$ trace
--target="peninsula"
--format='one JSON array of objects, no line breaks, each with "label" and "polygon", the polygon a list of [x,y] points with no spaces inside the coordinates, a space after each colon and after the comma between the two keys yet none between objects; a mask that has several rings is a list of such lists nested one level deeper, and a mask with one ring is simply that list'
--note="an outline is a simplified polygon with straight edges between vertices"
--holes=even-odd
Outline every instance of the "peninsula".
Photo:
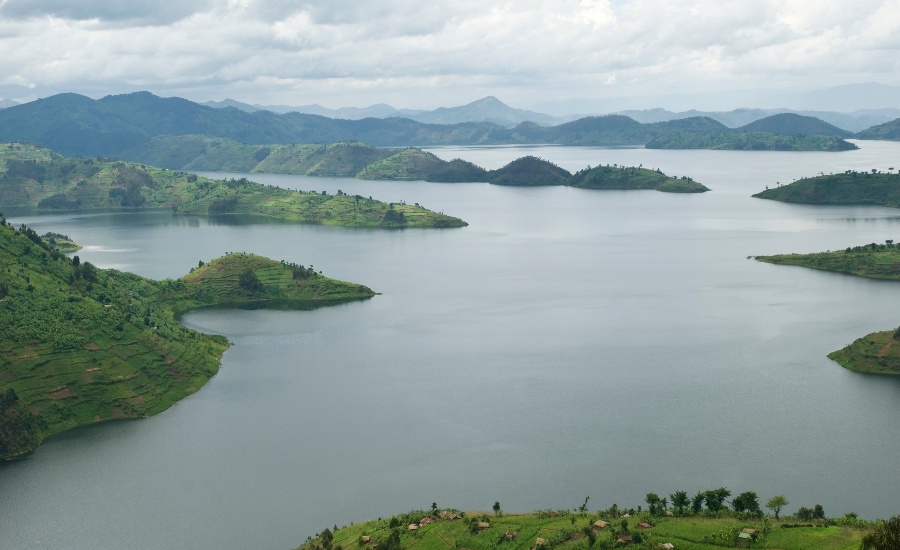
[{"label": "peninsula", "polygon": [[334,195],[316,191],[296,191],[258,184],[245,178],[215,180],[187,173],[109,159],[65,158],[47,149],[28,144],[0,144],[0,202],[4,207],[45,210],[130,209],[170,209],[174,212],[192,214],[247,214],[264,216],[293,222],[354,227],[420,228],[446,228],[467,226],[466,221],[402,202],[389,203],[340,192]]},{"label": "peninsula", "polygon": [[199,333],[179,324],[178,315],[194,308],[210,306],[310,308],[373,297],[374,291],[364,286],[330,279],[302,265],[245,254],[231,254],[199,265],[181,279],[156,281],[111,269],[102,269],[62,254],[25,225],[14,230],[0,214],[0,318],[0,458],[9,459],[29,453],[46,438],[64,430],[114,419],[139,418],[159,413],[200,388],[217,372],[221,356],[229,344],[224,337]]},{"label": "peninsula", "polygon": [[803,178],[787,185],[769,188],[752,196],[754,197],[793,203],[843,205],[876,205],[900,208],[900,172],[894,172],[892,167],[889,172],[883,172],[873,169],[868,172],[859,172],[851,170],[836,174],[820,174],[819,176]]},{"label": "peninsula", "polygon": [[[759,261],[781,265],[793,265],[870,278],[900,281],[900,244],[896,244],[890,239],[883,244],[873,243],[867,245],[851,247],[838,251],[807,254],[789,254],[755,257]],[[862,372],[892,374],[900,374],[900,329],[872,333],[856,340],[841,350],[830,353],[828,357],[848,369]]]}]

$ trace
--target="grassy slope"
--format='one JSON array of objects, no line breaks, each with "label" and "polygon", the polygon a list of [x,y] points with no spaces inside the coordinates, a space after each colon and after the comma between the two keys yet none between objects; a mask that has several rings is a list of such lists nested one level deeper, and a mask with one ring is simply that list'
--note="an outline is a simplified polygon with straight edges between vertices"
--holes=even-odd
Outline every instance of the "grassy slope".
[{"label": "grassy slope", "polygon": [[[489,520],[490,528],[477,533],[470,532],[466,519],[458,520],[439,519],[434,523],[422,526],[416,531],[408,531],[408,525],[426,514],[413,512],[399,516],[400,549],[421,550],[445,550],[457,548],[476,550],[528,550],[534,548],[537,537],[544,539],[544,549],[589,550],[589,544],[584,532],[599,516],[591,514],[575,514],[575,524],[566,510],[562,515],[544,513],[492,515],[480,518]],[[740,520],[731,518],[677,517],[654,518],[650,522],[655,526],[650,529],[636,529],[637,522],[650,519],[634,517],[628,518],[630,534],[639,533],[645,540],[631,548],[657,548],[657,544],[672,543],[677,550],[716,550],[724,547],[707,542],[715,535],[725,533],[732,534],[743,528],[753,528],[763,532],[763,522],[759,520]],[[856,550],[867,531],[843,526],[780,528],[781,522],[774,522],[767,534],[753,543],[752,548],[791,550],[806,550],[813,548],[824,550]],[[362,549],[374,549],[377,543],[390,537],[389,518],[340,528],[333,535],[332,547],[339,546],[345,550]],[[595,550],[613,547],[617,530],[621,530],[621,519],[607,518],[611,525],[604,531],[596,532]],[[316,539],[299,548],[311,550],[320,547],[320,540]],[[360,544],[360,536],[371,536],[371,543]],[[504,537],[507,531],[516,531],[517,535],[509,540]],[[468,513],[467,516],[482,516],[482,513]]]},{"label": "grassy slope", "polygon": [[[27,230],[15,231],[7,225],[0,227],[0,339],[0,395],[12,389],[19,398],[13,407],[0,408],[0,457],[7,458],[29,452],[45,438],[63,430],[111,419],[138,418],[160,412],[201,387],[217,371],[220,357],[228,345],[225,338],[201,334],[179,325],[176,313],[204,305],[269,305],[307,307],[370,297],[371,289],[308,274],[295,280],[293,273],[301,268],[249,255],[230,255],[214,261],[179,280],[154,281],[123,272],[98,269],[86,263],[77,266]],[[235,283],[247,268],[256,273],[266,290],[248,292]]]},{"label": "grassy slope", "polygon": [[[756,257],[760,261],[782,265],[793,265],[872,278],[892,280],[900,280],[900,245],[873,244],[840,251],[808,254],[792,254]],[[833,352],[827,356],[846,368],[862,372],[900,374],[900,344],[895,337],[895,330],[873,333],[858,339],[843,349]]]},{"label": "grassy slope", "polygon": [[766,150],[789,151],[824,151],[833,152],[858,149],[855,145],[841,138],[833,136],[805,135],[779,135],[762,132],[751,132],[724,131],[720,132],[675,132],[657,137],[645,145],[647,149],[702,149],[725,150]]},{"label": "grassy slope", "polygon": [[900,207],[900,173],[880,173],[848,171],[844,173],[824,175],[798,180],[788,185],[772,188],[753,195],[754,197],[796,203],[821,204],[848,204],[879,205],[893,207]]},{"label": "grassy slope", "polygon": [[[241,213],[261,215],[297,222],[357,227],[458,227],[467,225],[462,220],[433,212],[417,206],[397,205],[345,195],[325,195],[314,192],[299,192],[261,185],[244,179],[236,181],[214,180],[152,167],[115,161],[64,158],[48,150],[21,144],[0,145],[0,204],[12,208],[64,209],[125,208],[170,208],[178,212],[196,214],[222,214]],[[402,220],[388,213],[395,210],[404,213]]]},{"label": "grassy slope", "polygon": [[594,168],[580,171],[575,174],[570,181],[571,186],[592,189],[651,189],[666,192],[674,192],[689,193],[710,191],[707,187],[688,178],[684,177],[680,178],[670,177],[657,170],[652,170],[640,167],[622,167],[599,166]]}]

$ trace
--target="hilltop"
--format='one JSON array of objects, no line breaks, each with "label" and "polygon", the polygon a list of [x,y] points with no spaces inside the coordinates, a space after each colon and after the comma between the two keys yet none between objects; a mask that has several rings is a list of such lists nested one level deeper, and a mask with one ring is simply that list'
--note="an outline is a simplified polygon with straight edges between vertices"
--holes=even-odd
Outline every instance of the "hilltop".
[{"label": "hilltop", "polygon": [[567,171],[548,161],[532,156],[527,156],[514,160],[501,168],[490,173],[489,178],[490,183],[501,185],[532,186],[540,186],[569,185],[571,174]]},{"label": "hilltop", "polygon": [[104,159],[85,159],[65,158],[47,149],[23,144],[0,144],[0,203],[9,208],[23,208],[43,210],[130,209],[170,209],[174,212],[193,214],[253,214],[295,222],[358,227],[459,227],[468,225],[460,219],[402,203],[386,203],[357,195],[348,195],[340,191],[334,196],[314,191],[303,192],[262,185],[245,179],[216,180],[144,165]]},{"label": "hilltop", "polygon": [[900,140],[900,118],[880,124],[859,132],[858,137],[860,139],[879,140]]},{"label": "hilltop", "polygon": [[0,459],[27,454],[49,436],[71,428],[114,419],[139,418],[159,413],[199,388],[217,372],[221,355],[229,345],[225,338],[189,330],[178,323],[176,315],[201,306],[271,306],[308,308],[374,296],[368,287],[329,279],[303,266],[245,254],[231,254],[200,266],[179,280],[155,281],[65,257],[26,226],[15,231],[0,215],[0,322]]},{"label": "hilltop", "polygon": [[[807,254],[787,254],[755,257],[759,261],[780,265],[792,265],[870,278],[900,281],[900,245],[888,240],[884,244],[872,243],[861,246],[849,247],[844,250]],[[848,369],[863,372],[890,374],[900,374],[900,329],[873,333],[858,339],[843,349],[833,352],[827,356]]]},{"label": "hilltop", "polygon": [[793,203],[818,204],[848,204],[877,205],[893,207],[900,207],[900,173],[885,173],[874,170],[870,172],[858,172],[849,170],[843,173],[823,175],[801,179],[784,186],[774,187],[753,195],[753,197]]},{"label": "hilltop", "polygon": [[755,121],[735,129],[736,131],[745,133],[764,132],[776,135],[810,135],[833,136],[843,138],[853,137],[853,133],[842,129],[817,118],[793,113],[779,113]]},{"label": "hilltop", "polygon": [[667,176],[658,169],[652,170],[641,167],[610,166],[606,165],[583,170],[576,173],[568,183],[574,187],[589,189],[651,189],[664,192],[685,193],[692,193],[710,191],[707,187],[686,176],[680,178]]}]

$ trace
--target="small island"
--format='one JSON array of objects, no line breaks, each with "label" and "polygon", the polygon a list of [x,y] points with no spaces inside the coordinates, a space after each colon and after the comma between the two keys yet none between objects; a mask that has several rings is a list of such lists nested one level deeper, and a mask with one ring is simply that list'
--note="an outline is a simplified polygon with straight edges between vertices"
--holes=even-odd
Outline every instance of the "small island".
[{"label": "small island", "polygon": [[65,254],[77,252],[83,248],[82,246],[76,243],[68,236],[60,233],[48,232],[41,236],[44,241],[54,247],[60,252]]},{"label": "small island", "polygon": [[[838,251],[807,254],[787,254],[755,257],[758,261],[781,265],[793,265],[870,278],[900,281],[900,245],[889,239],[884,244],[872,243],[867,245],[851,247]],[[900,374],[900,329],[876,332],[858,339],[844,348],[827,356],[847,369],[861,372],[889,374]]]},{"label": "small island", "polygon": [[645,147],[649,149],[697,149],[763,151],[813,151],[836,152],[859,149],[856,145],[836,136],[775,134],[767,132],[741,132],[731,130],[715,132],[675,132],[662,135],[648,142]]},{"label": "small island", "polygon": [[860,172],[851,170],[836,174],[822,174],[818,176],[803,178],[786,185],[769,188],[752,196],[754,197],[792,203],[832,205],[876,205],[896,208],[900,207],[900,172],[894,172],[891,167],[888,172],[882,172],[876,169],[866,172]]},{"label": "small island", "polygon": [[111,269],[100,269],[76,256],[68,258],[26,226],[14,230],[0,214],[0,265],[8,266],[0,272],[0,458],[9,459],[27,454],[50,436],[72,428],[115,419],[139,418],[159,413],[204,385],[217,372],[222,354],[229,345],[224,337],[199,333],[180,325],[177,316],[192,309],[212,306],[297,308],[305,309],[370,298],[376,294],[366,286],[333,280],[302,265],[236,252],[197,266],[181,279],[156,281]]},{"label": "small island", "polygon": [[65,158],[47,149],[23,144],[0,145],[0,203],[9,208],[22,208],[40,211],[57,210],[121,209],[126,210],[168,209],[177,213],[212,215],[250,214],[298,223],[319,224],[352,227],[409,228],[450,228],[467,226],[463,220],[402,202],[387,203],[367,197],[339,192],[333,195],[316,191],[296,191],[258,184],[245,178],[216,180],[182,172],[108,159]]}]

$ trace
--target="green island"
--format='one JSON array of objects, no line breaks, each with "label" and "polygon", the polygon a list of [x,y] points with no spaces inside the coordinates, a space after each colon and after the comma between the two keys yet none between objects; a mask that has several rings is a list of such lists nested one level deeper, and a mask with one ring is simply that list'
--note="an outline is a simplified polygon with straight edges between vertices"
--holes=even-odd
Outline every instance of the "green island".
[{"label": "green island", "polygon": [[65,254],[77,252],[83,248],[83,247],[72,240],[68,235],[52,232],[48,232],[41,236],[44,241],[52,246],[60,252]]},{"label": "green island", "polygon": [[835,152],[859,149],[856,145],[836,136],[775,134],[766,132],[741,132],[728,130],[716,132],[675,132],[659,136],[648,142],[645,147],[649,149],[702,149],[723,150],[816,151]]},{"label": "green island", "polygon": [[533,156],[519,158],[499,169],[490,171],[462,159],[447,161],[419,148],[388,149],[371,147],[355,141],[330,144],[248,145],[229,139],[197,135],[167,136],[154,137],[149,143],[126,151],[121,155],[128,160],[179,170],[231,171],[341,177],[353,177],[366,180],[420,181],[439,182],[488,182],[493,184],[518,186],[563,185],[589,189],[653,189],[666,192],[703,192],[709,189],[687,177],[670,177],[657,170],[651,170],[640,167],[609,166],[581,171],[574,175],[550,162]]},{"label": "green island", "polygon": [[215,180],[187,173],[109,159],[65,158],[47,149],[28,144],[0,144],[0,202],[4,207],[39,210],[137,209],[170,209],[176,213],[221,215],[226,214],[248,214],[264,216],[293,222],[358,227],[415,228],[446,228],[467,226],[466,221],[405,203],[387,203],[340,191],[333,195],[315,191],[296,191],[258,184],[247,179]]},{"label": "green island", "polygon": [[774,514],[763,514],[756,492],[748,491],[734,497],[729,509],[724,499],[732,494],[726,487],[699,492],[691,498],[684,490],[668,496],[647,493],[647,508],[620,508],[614,503],[609,509],[593,512],[587,510],[588,497],[581,506],[571,509],[541,510],[530,513],[505,513],[496,501],[492,512],[474,511],[465,512],[451,508],[440,508],[434,502],[430,510],[418,510],[338,528],[336,524],[310,537],[296,550],[445,550],[449,548],[476,550],[606,550],[626,547],[646,550],[745,548],[789,550],[888,550],[900,538],[900,515],[887,520],[865,521],[851,513],[839,518],[826,518],[822,506],[802,507],[793,515],[779,515],[789,501],[782,495],[773,496],[765,504]]},{"label": "green island", "polygon": [[159,413],[205,384],[217,372],[222,354],[229,345],[225,337],[198,333],[179,324],[177,316],[191,309],[210,306],[295,308],[304,309],[370,298],[376,293],[367,287],[326,278],[309,267],[235,252],[199,265],[181,279],[156,281],[116,270],[98,268],[76,257],[68,258],[26,226],[14,230],[0,214],[0,380],[0,458],[11,459],[33,451],[45,438],[69,429],[114,419],[140,418]]},{"label": "green island", "polygon": [[[890,239],[883,244],[873,243],[862,246],[849,247],[844,250],[805,254],[787,254],[755,257],[759,261],[781,265],[792,265],[870,278],[900,281],[900,244],[896,244]],[[889,374],[900,374],[900,329],[872,333],[856,340],[841,350],[830,353],[828,357],[848,369],[861,372]]]},{"label": "green island", "polygon": [[823,174],[813,177],[803,178],[786,185],[769,188],[752,196],[754,197],[792,203],[844,205],[876,205],[900,208],[900,173],[894,173],[891,167],[887,173],[874,169],[868,172],[848,171],[836,174]]}]

